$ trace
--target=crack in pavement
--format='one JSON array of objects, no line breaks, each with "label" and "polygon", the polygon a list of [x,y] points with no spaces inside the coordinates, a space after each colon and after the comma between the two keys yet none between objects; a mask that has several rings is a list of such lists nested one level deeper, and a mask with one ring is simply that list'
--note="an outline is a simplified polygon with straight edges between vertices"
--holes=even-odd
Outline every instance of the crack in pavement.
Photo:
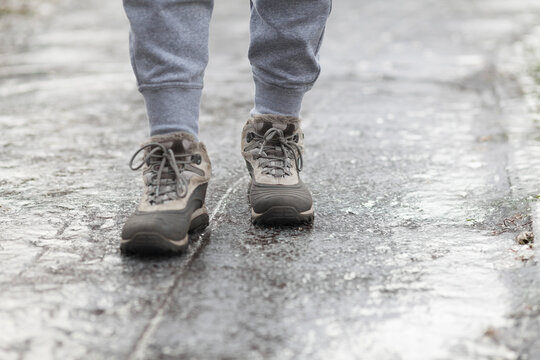
[{"label": "crack in pavement", "polygon": [[246,177],[242,176],[231,185],[217,203],[209,218],[210,226],[201,235],[196,247],[190,253],[190,257],[184,263],[177,276],[176,275],[173,283],[167,291],[163,300],[160,304],[152,317],[136,342],[136,346],[127,358],[131,360],[140,359],[144,358],[144,354],[150,340],[161,322],[168,307],[172,295],[176,290],[180,284],[183,273],[190,265],[192,261],[203,248],[203,244],[207,242],[202,240],[208,238],[211,234],[212,230],[216,229],[219,223],[215,221],[216,217],[224,208],[230,195],[239,188],[240,184],[245,181]]}]

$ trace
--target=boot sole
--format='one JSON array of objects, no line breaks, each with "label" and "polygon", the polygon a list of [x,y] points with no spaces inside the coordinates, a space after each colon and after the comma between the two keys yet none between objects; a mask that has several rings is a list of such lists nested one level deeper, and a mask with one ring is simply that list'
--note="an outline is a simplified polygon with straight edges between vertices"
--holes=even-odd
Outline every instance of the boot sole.
[{"label": "boot sole", "polygon": [[165,237],[160,232],[139,232],[129,239],[122,239],[120,247],[122,253],[128,254],[149,255],[159,255],[176,254],[184,252],[189,247],[190,235],[195,235],[202,232],[209,224],[209,217],[205,206],[193,212],[189,230],[183,239],[179,240],[170,239]]},{"label": "boot sole", "polygon": [[257,213],[252,210],[252,223],[256,225],[288,225],[309,224],[313,223],[314,217],[314,213],[313,208],[304,212],[298,212],[294,207],[288,206],[275,206],[270,208],[263,213]]}]

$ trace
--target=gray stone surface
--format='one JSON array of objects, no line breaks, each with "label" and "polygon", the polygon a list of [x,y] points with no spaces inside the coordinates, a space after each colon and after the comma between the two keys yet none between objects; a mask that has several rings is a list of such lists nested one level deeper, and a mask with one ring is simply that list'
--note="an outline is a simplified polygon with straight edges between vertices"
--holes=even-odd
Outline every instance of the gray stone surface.
[{"label": "gray stone surface", "polygon": [[253,99],[250,70],[246,59],[248,2],[237,0],[217,3],[212,29],[211,50],[201,121],[201,138],[207,143],[215,168],[207,202],[212,215],[211,227],[181,257],[145,259],[121,256],[118,247],[121,226],[138,201],[142,180],[126,164],[147,134],[143,103],[136,89],[127,56],[127,25],[119,1],[33,1],[32,11],[2,12],[0,52],[0,290],[0,359],[536,359],[540,358],[540,280],[536,247],[515,244],[515,234],[531,228],[539,214],[540,132],[523,94],[517,47],[540,20],[539,1],[336,0],[322,55],[324,71],[315,89],[307,96],[304,108],[306,147],[304,179],[311,186],[316,204],[316,221],[312,228],[263,229],[250,226],[246,194],[248,179],[239,151],[239,135]]}]

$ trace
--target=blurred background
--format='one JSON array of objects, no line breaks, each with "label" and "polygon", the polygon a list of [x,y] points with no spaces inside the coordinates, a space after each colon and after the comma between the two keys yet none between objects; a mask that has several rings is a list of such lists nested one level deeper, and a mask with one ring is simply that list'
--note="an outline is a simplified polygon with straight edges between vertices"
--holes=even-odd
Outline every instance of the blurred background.
[{"label": "blurred background", "polygon": [[306,98],[302,112],[307,148],[303,178],[314,193],[316,217],[312,228],[261,229],[250,225],[246,193],[248,178],[239,149],[240,131],[251,109],[253,88],[247,55],[249,6],[248,0],[217,1],[211,28],[210,51],[201,116],[201,139],[206,142],[215,168],[207,199],[212,218],[211,226],[181,257],[148,259],[121,256],[118,248],[120,228],[140,199],[140,174],[128,170],[128,159],[148,135],[144,105],[130,67],[127,43],[129,29],[120,0],[0,0],[0,359],[540,359],[540,274],[534,234],[539,235],[540,159],[540,3],[536,0],[390,0],[384,1],[336,0],[321,53],[323,74]]}]

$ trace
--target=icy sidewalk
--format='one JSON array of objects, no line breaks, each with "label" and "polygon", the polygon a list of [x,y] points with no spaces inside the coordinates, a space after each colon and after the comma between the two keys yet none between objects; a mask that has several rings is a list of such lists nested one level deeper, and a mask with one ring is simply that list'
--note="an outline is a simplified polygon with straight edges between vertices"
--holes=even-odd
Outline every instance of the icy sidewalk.
[{"label": "icy sidewalk", "polygon": [[539,168],[538,129],[522,95],[514,44],[528,34],[540,18],[540,7],[535,1],[431,1],[427,0],[372,2],[344,0],[335,3],[323,50],[323,74],[304,105],[307,152],[303,177],[312,189],[316,203],[316,222],[312,228],[264,230],[250,226],[246,199],[247,175],[239,149],[240,131],[252,103],[252,87],[247,54],[248,3],[239,0],[216,3],[200,137],[207,142],[215,169],[207,202],[213,218],[211,228],[180,258],[145,260],[120,256],[118,245],[121,226],[138,201],[141,188],[139,174],[129,171],[127,162],[147,133],[142,101],[136,90],[127,55],[127,26],[119,1],[52,1],[48,11],[5,29],[0,56],[0,215],[0,289],[0,359],[172,358],[201,359],[534,359],[538,353],[540,290],[536,248],[515,244],[515,234],[529,228],[530,205],[537,206]]}]

